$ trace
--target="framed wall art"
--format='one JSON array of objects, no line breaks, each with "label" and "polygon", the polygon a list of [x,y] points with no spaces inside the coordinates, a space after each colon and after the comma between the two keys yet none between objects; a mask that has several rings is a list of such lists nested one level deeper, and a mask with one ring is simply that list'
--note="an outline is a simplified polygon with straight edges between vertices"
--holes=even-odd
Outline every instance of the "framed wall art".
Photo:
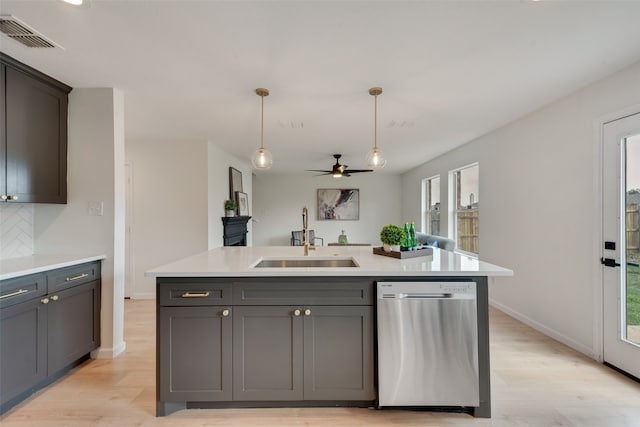
[{"label": "framed wall art", "polygon": [[243,192],[242,179],[242,172],[232,167],[229,167],[229,199],[234,199],[236,192]]},{"label": "framed wall art", "polygon": [[235,193],[237,206],[239,216],[249,216],[248,196],[247,194],[243,192],[238,191]]},{"label": "framed wall art", "polygon": [[359,220],[359,189],[317,189],[317,220]]}]

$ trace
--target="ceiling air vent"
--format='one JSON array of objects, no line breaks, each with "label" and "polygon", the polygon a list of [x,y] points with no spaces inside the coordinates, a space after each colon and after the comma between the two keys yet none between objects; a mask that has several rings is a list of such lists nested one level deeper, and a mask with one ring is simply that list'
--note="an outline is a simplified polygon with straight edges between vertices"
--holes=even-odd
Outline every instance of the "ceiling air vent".
[{"label": "ceiling air vent", "polygon": [[0,31],[12,39],[19,42],[28,47],[33,48],[51,48],[62,47],[51,41],[46,38],[15,17],[8,15],[2,15],[0,18]]}]

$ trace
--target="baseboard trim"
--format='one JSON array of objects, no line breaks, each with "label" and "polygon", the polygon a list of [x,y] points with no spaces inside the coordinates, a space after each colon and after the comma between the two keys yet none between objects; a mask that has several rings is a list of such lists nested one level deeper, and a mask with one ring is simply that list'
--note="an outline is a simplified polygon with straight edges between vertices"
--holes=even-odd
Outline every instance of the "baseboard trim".
[{"label": "baseboard trim", "polygon": [[117,346],[111,347],[101,347],[91,352],[90,357],[93,359],[113,359],[124,352],[126,348],[126,341],[121,341]]},{"label": "baseboard trim", "polygon": [[593,359],[597,360],[597,356],[592,349],[562,334],[557,331],[542,324],[514,310],[509,307],[490,298],[489,300],[489,304],[497,309],[514,318],[547,336]]}]

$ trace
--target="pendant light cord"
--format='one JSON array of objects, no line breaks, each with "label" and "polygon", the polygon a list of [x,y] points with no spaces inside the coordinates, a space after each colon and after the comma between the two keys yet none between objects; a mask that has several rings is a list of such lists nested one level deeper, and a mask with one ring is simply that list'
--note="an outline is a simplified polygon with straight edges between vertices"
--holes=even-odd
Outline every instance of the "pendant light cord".
[{"label": "pendant light cord", "polygon": [[260,148],[263,149],[263,133],[264,113],[264,96],[262,93],[261,98],[261,144]]},{"label": "pendant light cord", "polygon": [[377,96],[379,95],[375,95],[374,98],[374,149],[377,149]]}]

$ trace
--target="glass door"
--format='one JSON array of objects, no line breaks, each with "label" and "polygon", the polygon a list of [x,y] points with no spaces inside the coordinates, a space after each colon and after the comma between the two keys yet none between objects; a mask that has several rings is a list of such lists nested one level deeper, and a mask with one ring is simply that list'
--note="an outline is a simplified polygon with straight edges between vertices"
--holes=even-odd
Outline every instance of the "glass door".
[{"label": "glass door", "polygon": [[604,361],[640,379],[640,241],[639,218],[640,196],[640,113],[604,124],[603,145],[603,234],[604,238],[602,255],[603,275],[603,355]]}]

